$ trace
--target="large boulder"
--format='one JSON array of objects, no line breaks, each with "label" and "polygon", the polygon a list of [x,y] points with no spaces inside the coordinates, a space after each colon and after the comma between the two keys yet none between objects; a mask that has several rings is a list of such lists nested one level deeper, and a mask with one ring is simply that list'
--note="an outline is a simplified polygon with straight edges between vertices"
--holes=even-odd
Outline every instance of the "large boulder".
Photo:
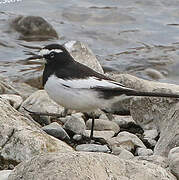
[{"label": "large boulder", "polygon": [[0,166],[13,164],[11,165],[16,165],[21,162],[29,159],[36,155],[37,155],[44,152],[62,152],[73,151],[73,149],[65,143],[59,140],[48,135],[42,130],[40,128],[37,123],[34,122],[33,119],[28,118],[14,109],[7,101],[1,98],[0,99],[0,115],[1,113],[0,120]]},{"label": "large boulder", "polygon": [[15,30],[19,33],[20,33],[19,37],[20,39],[24,39],[29,41],[30,40],[36,40],[34,41],[43,40],[47,40],[53,38],[58,38],[58,35],[54,28],[44,19],[42,17],[36,16],[19,16],[11,20],[10,24],[11,28]]},{"label": "large boulder", "polygon": [[147,162],[134,162],[127,160],[120,159],[119,157],[113,155],[102,153],[77,152],[76,152],[71,153],[47,153],[34,157],[30,160],[22,163],[18,165],[10,175],[8,180],[27,179],[45,180],[49,179],[58,180],[85,180],[83,179],[98,180],[112,179],[119,180],[162,180],[160,179],[167,180],[176,180],[176,178],[169,172],[161,167],[151,163]]}]

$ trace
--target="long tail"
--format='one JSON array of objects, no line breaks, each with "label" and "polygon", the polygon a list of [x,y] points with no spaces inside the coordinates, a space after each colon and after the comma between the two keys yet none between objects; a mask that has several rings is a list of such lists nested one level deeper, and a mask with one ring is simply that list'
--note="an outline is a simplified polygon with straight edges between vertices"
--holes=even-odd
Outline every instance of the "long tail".
[{"label": "long tail", "polygon": [[128,90],[130,91],[125,91],[124,94],[126,94],[128,96],[141,96],[156,97],[164,97],[175,98],[179,98],[179,94],[174,94],[170,93],[172,94],[167,93],[153,92],[144,92],[133,90]]}]

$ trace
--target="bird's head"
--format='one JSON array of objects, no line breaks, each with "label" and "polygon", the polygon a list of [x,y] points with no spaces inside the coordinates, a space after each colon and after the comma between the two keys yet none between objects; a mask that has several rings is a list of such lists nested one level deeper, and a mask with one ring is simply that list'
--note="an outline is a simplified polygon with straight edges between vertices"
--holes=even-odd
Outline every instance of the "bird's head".
[{"label": "bird's head", "polygon": [[67,50],[61,45],[57,44],[51,44],[46,46],[40,50],[39,55],[36,55],[28,59],[43,59],[43,60],[46,65],[59,63],[61,64],[66,63],[68,62],[71,56]]}]

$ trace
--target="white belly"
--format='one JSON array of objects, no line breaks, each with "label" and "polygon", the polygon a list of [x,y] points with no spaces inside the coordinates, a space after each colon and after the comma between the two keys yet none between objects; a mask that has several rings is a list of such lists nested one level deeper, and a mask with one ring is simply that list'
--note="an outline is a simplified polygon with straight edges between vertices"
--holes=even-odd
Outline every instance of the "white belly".
[{"label": "white belly", "polygon": [[88,89],[72,88],[66,87],[62,84],[57,81],[56,80],[54,77],[49,77],[44,87],[51,99],[52,99],[59,104],[66,108],[79,111],[84,112],[92,111],[98,108],[102,108],[105,107],[105,104],[103,99],[99,99],[98,96],[97,92],[96,92],[93,90]]}]

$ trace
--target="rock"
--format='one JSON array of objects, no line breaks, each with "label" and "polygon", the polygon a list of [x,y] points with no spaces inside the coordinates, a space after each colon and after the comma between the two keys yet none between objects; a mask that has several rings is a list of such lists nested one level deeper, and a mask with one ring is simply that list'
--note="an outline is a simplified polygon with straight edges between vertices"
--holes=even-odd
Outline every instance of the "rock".
[{"label": "rock", "polygon": [[143,162],[140,163],[127,160],[123,160],[116,156],[104,153],[78,152],[74,152],[72,153],[47,153],[39,155],[34,157],[30,160],[19,164],[10,175],[8,180],[13,180],[22,179],[26,180],[34,179],[38,180],[42,179],[46,180],[48,179],[59,180],[68,180],[66,179],[75,180],[89,179],[94,180],[109,180],[107,179],[116,180],[127,180],[131,179],[136,180],[176,180],[176,178],[168,171],[154,164],[147,162],[143,163]]},{"label": "rock", "polygon": [[9,174],[13,171],[11,170],[4,170],[0,171],[0,180],[8,180],[8,178]]},{"label": "rock", "polygon": [[146,68],[148,69],[145,69],[144,73],[150,77],[151,78],[155,80],[163,79],[164,77],[164,75],[159,71],[155,69],[151,68]]},{"label": "rock", "polygon": [[2,77],[0,77],[0,94],[13,94],[21,96],[24,100],[25,99],[36,90],[38,89],[32,87],[25,83],[23,83],[13,82],[6,78]]},{"label": "rock", "polygon": [[44,152],[62,152],[73,151],[73,149],[65,143],[52,137],[48,135],[39,128],[36,122],[32,119],[28,118],[14,109],[7,101],[1,98],[0,99],[0,115],[1,113],[0,120],[0,157],[1,161],[0,162],[0,166],[4,165],[4,164],[8,165],[12,164],[14,166],[23,161],[25,161],[33,157],[34,156]]},{"label": "rock", "polygon": [[[176,99],[166,98],[158,98],[140,97],[136,97],[131,101],[131,105],[130,110],[132,116],[136,123],[140,125],[144,130],[156,129],[158,130],[160,125],[162,125],[163,118],[167,113],[168,109],[170,109],[177,101]],[[141,105],[142,103],[142,107]]]},{"label": "rock", "polygon": [[123,126],[128,127],[126,126],[130,123],[134,123],[135,125],[135,122],[132,118],[132,116],[125,116],[117,115],[113,115],[113,120],[112,121],[116,123],[116,125],[117,123],[119,127]]},{"label": "rock", "polygon": [[16,109],[18,109],[22,103],[23,101],[22,97],[18,95],[10,94],[2,94],[4,95],[0,95],[0,98],[6,99],[9,103],[10,105]]},{"label": "rock", "polygon": [[137,148],[135,154],[139,156],[149,156],[153,155],[153,151],[151,149],[141,148]]},{"label": "rock", "polygon": [[58,122],[54,122],[46,126],[42,127],[42,131],[43,130],[48,134],[61,140],[70,139],[70,138],[67,133],[62,127],[62,126],[57,123]]},{"label": "rock", "polygon": [[77,142],[82,140],[82,138],[83,138],[81,134],[76,134],[73,136],[73,140],[77,141]]},{"label": "rock", "polygon": [[157,138],[158,134],[158,133],[157,129],[150,129],[152,130],[148,130],[144,131],[144,135],[143,133],[145,139],[149,139],[147,138],[153,139]]},{"label": "rock", "polygon": [[42,17],[36,16],[19,16],[15,18],[10,22],[11,29],[12,28],[18,32],[20,33],[20,35],[19,39],[29,40],[33,41],[34,39],[35,41],[42,40],[46,40],[51,39],[53,38],[58,39],[58,35],[54,28],[44,19]]},{"label": "rock", "polygon": [[[113,137],[115,133],[113,132],[115,131],[93,131],[94,135],[93,133],[94,137],[101,138],[105,138],[103,139],[107,140]],[[85,133],[86,136],[90,137],[91,130],[86,130]]]},{"label": "rock", "polygon": [[179,178],[179,147],[174,147],[176,148],[171,149],[168,155],[169,163],[169,167],[171,171],[177,178],[178,180]]},{"label": "rock", "polygon": [[114,147],[112,151],[113,154],[118,156],[119,158],[127,160],[132,159],[134,156],[132,153],[125,149],[120,147]]},{"label": "rock", "polygon": [[88,46],[87,44],[83,44],[82,42],[78,41],[70,41],[66,43],[65,42],[65,46],[70,53],[76,61],[77,61],[87,66],[100,73],[104,73],[104,72],[99,62],[96,58],[96,57]]},{"label": "rock", "polygon": [[63,126],[64,129],[74,133],[75,134],[84,134],[86,127],[85,123],[82,117],[74,116],[76,115],[70,115],[72,116],[67,116],[66,118],[67,120]]},{"label": "rock", "polygon": [[82,145],[77,145],[76,147],[76,151],[80,151],[91,152],[106,152],[104,153],[110,152],[110,149],[106,146],[108,145],[104,145],[92,144],[80,144]]},{"label": "rock", "polygon": [[[23,107],[24,107],[28,110],[35,112],[53,113],[61,114],[62,113],[64,108],[56,103],[52,100],[49,97],[45,90],[39,90],[35,92],[24,101],[21,106],[19,110],[19,111],[27,114]],[[50,117],[46,116],[42,116],[41,118],[35,117],[33,118],[42,125],[44,125],[49,124],[50,120]]]},{"label": "rock", "polygon": [[[94,130],[101,131],[114,131],[115,133],[119,132],[120,129],[118,125],[114,122],[100,119],[95,119],[94,128]],[[88,130],[91,129],[92,121],[92,119],[90,119],[86,122],[86,126]]]},{"label": "rock", "polygon": [[[179,91],[179,86],[177,85],[165,83],[161,83],[153,81],[144,80],[128,74],[122,74],[116,73],[110,72],[112,73],[105,74],[109,77],[121,83],[127,87],[135,89],[140,91],[153,92],[151,91],[163,92],[168,89],[170,91],[174,93],[178,91]],[[125,114],[130,114],[130,101],[134,98],[132,97],[128,97],[124,96],[120,101],[114,104],[113,105],[108,111],[117,112],[115,113],[127,115]],[[140,116],[140,113],[138,113],[138,116]],[[135,118],[134,120],[136,120]]]},{"label": "rock", "polygon": [[152,155],[150,156],[135,156],[133,159],[133,161],[137,163],[141,161],[146,162],[146,161],[162,167],[166,169],[168,169],[169,165],[168,158],[161,156],[156,155]]},{"label": "rock", "polygon": [[135,135],[128,132],[122,131],[124,132],[121,132],[115,137],[110,138],[107,142],[109,142],[107,143],[111,146],[112,150],[114,147],[120,147],[125,149],[129,151],[131,151],[135,149],[137,147],[139,147],[146,148],[142,141]]},{"label": "rock", "polygon": [[154,154],[158,155],[165,156],[167,157],[170,150],[175,147],[179,146],[179,120],[178,122],[179,116],[179,103],[175,104],[173,104],[172,108],[171,108],[167,110],[165,116],[160,119],[156,122],[159,128],[160,136],[159,140],[158,140],[156,145],[154,149]]}]

